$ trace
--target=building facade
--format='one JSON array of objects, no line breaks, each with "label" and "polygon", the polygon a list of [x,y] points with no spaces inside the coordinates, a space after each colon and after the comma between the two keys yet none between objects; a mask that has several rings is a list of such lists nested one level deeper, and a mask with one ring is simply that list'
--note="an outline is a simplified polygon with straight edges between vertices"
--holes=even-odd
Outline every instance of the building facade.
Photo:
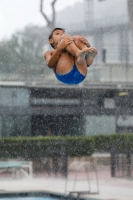
[{"label": "building facade", "polygon": [[49,131],[53,135],[69,135],[73,136],[77,135],[86,135],[109,134],[117,132],[133,132],[133,105],[132,101],[133,95],[133,85],[122,85],[116,84],[112,85],[108,84],[87,84],[82,87],[65,87],[67,86],[58,87],[30,86],[23,83],[16,83],[16,85],[5,85],[1,85],[0,90],[0,137],[19,136],[37,136],[42,135],[44,136],[49,135]]}]

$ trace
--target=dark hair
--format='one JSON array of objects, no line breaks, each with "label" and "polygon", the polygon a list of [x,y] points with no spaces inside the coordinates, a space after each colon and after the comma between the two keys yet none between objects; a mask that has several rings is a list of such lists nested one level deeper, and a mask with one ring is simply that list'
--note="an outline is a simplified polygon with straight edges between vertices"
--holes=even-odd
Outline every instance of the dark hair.
[{"label": "dark hair", "polygon": [[[57,30],[61,30],[65,32],[65,29],[63,28],[57,28],[53,29],[48,38],[49,40],[52,39],[53,33],[53,32]],[[54,48],[54,47],[51,43],[50,45]]]}]

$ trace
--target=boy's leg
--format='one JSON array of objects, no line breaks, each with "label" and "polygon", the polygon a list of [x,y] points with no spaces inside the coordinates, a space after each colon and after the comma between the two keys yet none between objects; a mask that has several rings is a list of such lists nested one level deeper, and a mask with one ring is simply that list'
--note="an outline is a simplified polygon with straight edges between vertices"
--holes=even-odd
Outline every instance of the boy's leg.
[{"label": "boy's leg", "polygon": [[[75,63],[78,70],[82,75],[86,76],[87,74],[87,63],[85,59],[86,53],[88,49],[86,45],[82,42],[78,40],[78,41],[75,42],[73,39],[73,43],[72,43],[69,45],[68,45],[66,50],[69,51],[70,51],[69,47],[70,49],[72,45],[71,44],[75,43],[74,44],[73,46],[77,48],[82,51],[83,49],[83,54],[80,56],[81,62],[77,62],[79,61],[76,59],[74,59],[74,63]],[[77,43],[79,44],[76,44]]]},{"label": "boy's leg", "polygon": [[[77,44],[76,46],[73,40],[72,42],[64,49],[72,55],[76,57],[78,63],[79,61],[79,64],[82,64],[84,59],[85,59],[86,53],[86,48],[79,49],[77,46]],[[71,36],[67,34],[63,34],[61,37],[61,41],[63,39],[70,38],[71,40]]]},{"label": "boy's leg", "polygon": [[82,43],[84,42],[80,40],[80,36],[76,35],[71,37],[73,38],[73,40],[75,44],[80,50],[87,47],[88,46],[84,43]]},{"label": "boy's leg", "polygon": [[[61,75],[69,73],[73,68],[73,67],[75,63],[78,69],[82,75],[86,76],[87,72],[87,67],[85,59],[80,55],[83,53],[86,55],[85,51],[80,50],[74,43],[73,40],[71,44],[70,44],[63,50],[62,51],[57,63],[55,70],[55,74],[56,73]],[[67,37],[71,38],[72,37],[66,34],[63,34],[61,37],[61,39],[65,39],[65,37]],[[61,40],[59,40],[58,44],[59,44]]]},{"label": "boy's leg", "polygon": [[[87,53],[85,57],[87,64],[88,67],[93,63],[94,59],[97,54],[97,49],[93,47],[91,47],[89,43],[88,43],[90,47],[89,46],[89,50],[87,50]],[[87,45],[81,40],[80,39],[81,36],[80,36],[76,35],[78,36],[73,36],[73,40],[76,46],[81,50],[88,47],[88,45]]]}]

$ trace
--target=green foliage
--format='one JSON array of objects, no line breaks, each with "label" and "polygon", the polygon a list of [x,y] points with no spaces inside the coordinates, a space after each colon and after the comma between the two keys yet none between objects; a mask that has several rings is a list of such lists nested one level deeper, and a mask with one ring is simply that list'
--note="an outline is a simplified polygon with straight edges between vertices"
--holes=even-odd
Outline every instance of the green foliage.
[{"label": "green foliage", "polygon": [[95,136],[95,151],[98,151],[109,152],[112,144],[113,144],[116,150],[116,151],[121,152],[125,152],[127,149],[127,147],[130,147],[132,151],[133,149],[133,134],[128,134],[129,133],[125,134],[117,134],[105,135]]},{"label": "green foliage", "polygon": [[17,138],[2,138],[0,141],[0,157],[5,158],[18,158],[33,159],[37,159],[44,158],[47,152],[56,152],[60,153],[64,149],[62,148],[67,148],[68,156],[89,156],[93,153],[94,149],[94,139],[90,137],[24,137],[20,138],[16,137]]},{"label": "green foliage", "polygon": [[6,41],[4,41],[0,42],[0,59],[2,63],[22,64],[25,65],[37,64],[43,61],[44,61],[43,56],[43,50],[44,42],[43,31],[45,30],[38,28],[40,27],[28,26],[21,32],[15,32],[17,33],[13,34],[12,38]]},{"label": "green foliage", "polygon": [[44,61],[44,46],[47,42],[46,41],[47,32],[46,28],[39,27],[35,26],[26,26],[24,30],[14,33],[10,39],[6,40],[0,42],[0,70],[1,68],[0,74],[1,74],[5,76],[9,79],[15,78],[15,77],[19,76],[19,80],[25,78],[35,79],[33,78],[37,77],[41,78],[44,73],[45,66]]},{"label": "green foliage", "polygon": [[95,151],[104,152],[110,152],[111,145],[114,144],[116,150],[122,153],[126,151],[129,146],[132,152],[133,150],[133,134],[114,134],[110,135],[89,136],[71,137],[72,136],[66,137],[23,137],[1,138],[0,141],[0,158],[23,158],[29,160],[35,160],[40,159],[45,157],[48,152],[52,154],[54,152],[60,153],[64,151],[62,150],[67,148],[67,150],[68,156],[72,157],[89,156]]},{"label": "green foliage", "polygon": [[31,79],[29,80],[34,80],[44,81],[44,78],[53,73],[46,65],[44,58],[44,49],[45,45],[48,45],[48,30],[46,27],[42,27],[30,25],[21,30],[14,33],[10,39],[1,41],[0,44],[0,79],[5,81],[6,80],[17,80],[21,81]]}]

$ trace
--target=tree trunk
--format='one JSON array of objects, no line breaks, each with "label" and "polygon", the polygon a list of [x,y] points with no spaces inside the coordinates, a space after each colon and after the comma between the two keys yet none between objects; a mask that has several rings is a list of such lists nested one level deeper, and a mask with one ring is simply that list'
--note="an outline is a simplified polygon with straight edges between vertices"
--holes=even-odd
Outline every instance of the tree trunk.
[{"label": "tree trunk", "polygon": [[47,25],[51,31],[52,30],[55,28],[55,19],[56,15],[55,8],[55,4],[57,1],[58,0],[53,0],[52,4],[51,2],[52,12],[52,20],[49,20],[49,19],[45,13],[44,11],[43,13],[43,2],[45,1],[41,0],[40,3],[40,11],[47,23]]}]

